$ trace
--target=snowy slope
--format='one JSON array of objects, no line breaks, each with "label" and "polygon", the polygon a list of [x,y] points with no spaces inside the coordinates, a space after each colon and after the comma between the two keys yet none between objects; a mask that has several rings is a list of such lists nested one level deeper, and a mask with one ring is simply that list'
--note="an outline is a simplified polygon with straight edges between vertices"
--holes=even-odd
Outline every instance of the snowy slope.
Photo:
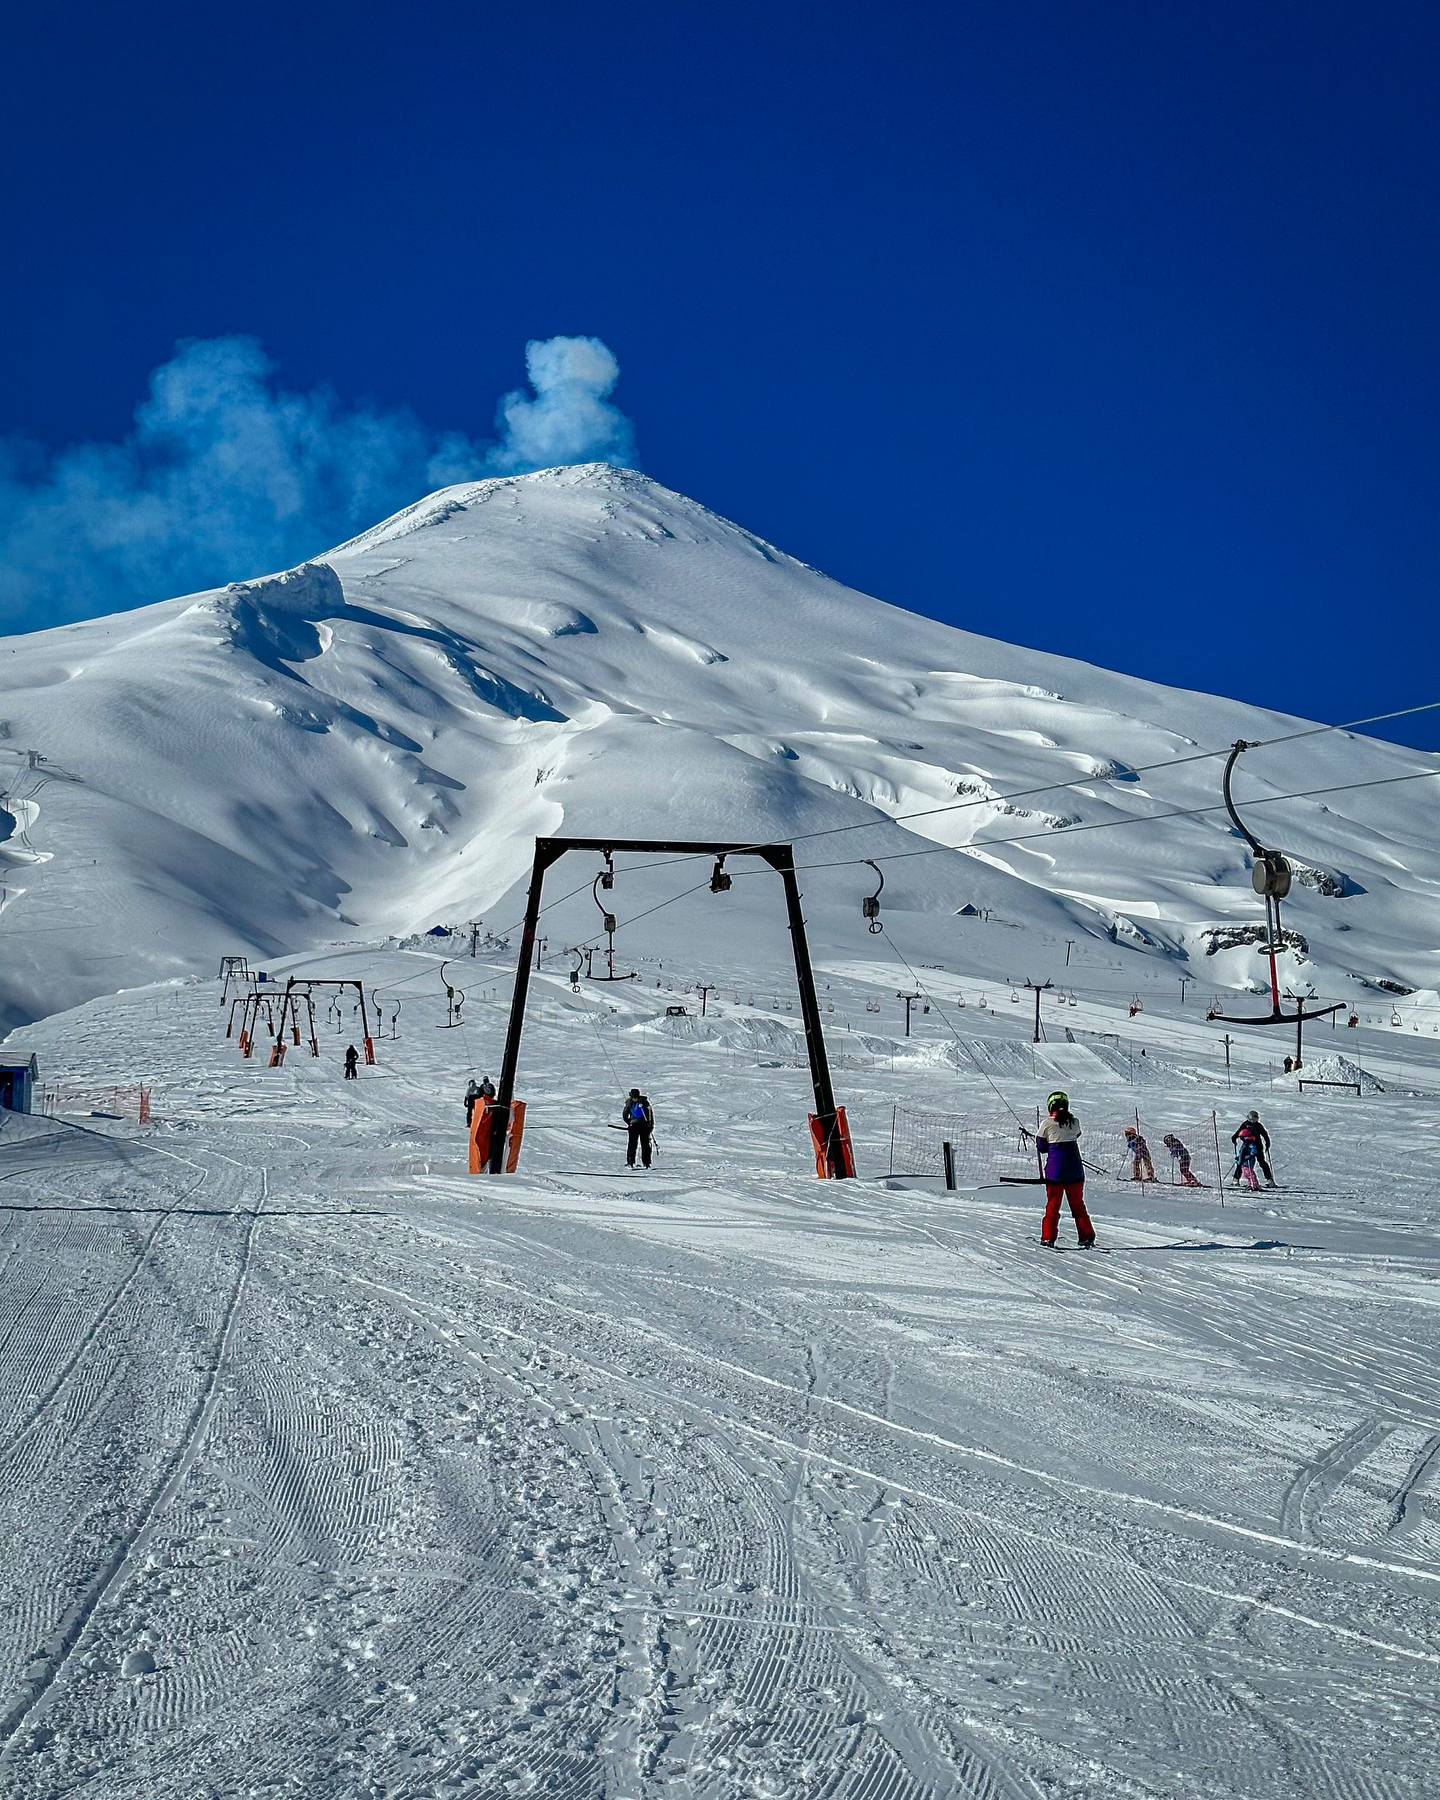
[{"label": "snowy slope", "polygon": [[[1005,1105],[976,1073],[925,1060],[938,1034],[902,1054],[896,1005],[874,1020],[860,979],[830,977],[832,1056],[848,1051],[845,1014],[889,1033],[894,1064],[841,1072],[862,1180],[819,1184],[807,1153],[808,1076],[768,1055],[788,1021],[729,989],[711,996],[712,1039],[675,1031],[652,980],[575,999],[557,970],[537,976],[522,1080],[530,1108],[521,1172],[497,1181],[465,1174],[461,1090],[477,1059],[493,1069],[509,958],[468,959],[466,1026],[449,1031],[433,955],[356,949],[304,961],[405,1005],[355,1083],[339,1074],[350,1018],[322,1022],[321,1054],[241,1060],[210,979],[97,1000],[27,1031],[50,1074],[87,1086],[149,1076],[156,1100],[150,1129],[82,1116],[1,1127],[0,1534],[0,1789],[14,1800],[186,1800],[247,1795],[329,1800],[492,1800],[509,1795],[677,1800],[1419,1800],[1435,1792],[1432,1716],[1440,1651],[1440,1203],[1435,1102],[1398,1092],[1382,1036],[1376,1096],[1313,1095],[1210,1080],[1078,1085],[1100,1250],[1040,1253],[1035,1188],[886,1175],[893,1105],[962,1112],[967,1165],[986,1144],[1022,1166]],[[1006,1099],[1027,1113],[1054,1078],[1007,999],[984,1026]],[[1230,1129],[1257,1100],[1271,1131],[1279,1192],[1216,1190]],[[612,1121],[627,1081],[643,1080],[658,1105],[659,1160],[632,1177]],[[1162,1185],[1118,1181],[1104,1146],[1138,1118],[1162,1163]],[[1160,1144],[1180,1131],[1207,1186],[1174,1187]],[[1172,999],[1167,1042],[1206,1034]]]},{"label": "snowy slope", "polygon": [[[1257,919],[1244,850],[1221,815],[1080,834],[1063,829],[1218,801],[1218,762],[1130,774],[1194,750],[1286,731],[1294,722],[1263,710],[1154,685],[945,627],[852,592],[642,475],[597,464],[446,489],[300,570],[16,640],[0,656],[0,872],[5,884],[0,1026],[130,984],[204,967],[227,950],[266,956],[474,916],[512,924],[534,835],[558,831],[778,838],[859,823],[869,828],[802,847],[809,863],[944,844],[961,850],[889,864],[885,914],[911,953],[984,974],[1055,973],[1065,938],[1134,947],[1113,979],[1123,988],[1190,972],[1206,992],[1257,978],[1252,947],[1208,955],[1207,928]],[[1347,1000],[1381,979],[1428,991],[1437,986],[1440,886],[1433,785],[1414,783],[1261,809],[1255,816],[1314,871],[1287,920],[1308,940],[1309,960],[1288,959],[1288,977]],[[1435,758],[1339,733],[1252,756],[1242,782],[1254,796],[1440,767]],[[869,871],[848,866],[810,876],[806,899],[821,942],[851,944]],[[683,870],[631,883],[621,915],[676,892]],[[952,914],[968,900],[1021,934],[963,933]],[[987,796],[1080,776],[1092,782],[1008,805]],[[888,816],[959,799],[987,802],[899,827]],[[772,897],[737,881],[737,908],[762,916]],[[593,930],[593,907],[556,930]]]}]

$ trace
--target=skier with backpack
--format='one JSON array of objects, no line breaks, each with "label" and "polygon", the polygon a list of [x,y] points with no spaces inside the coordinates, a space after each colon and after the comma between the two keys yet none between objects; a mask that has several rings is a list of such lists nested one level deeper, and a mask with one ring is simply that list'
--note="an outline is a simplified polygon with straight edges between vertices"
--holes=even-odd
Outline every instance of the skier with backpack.
[{"label": "skier with backpack", "polygon": [[497,1093],[494,1085],[487,1074],[478,1084],[472,1077],[467,1087],[464,1098],[467,1126],[471,1124],[475,1107],[479,1102],[493,1100]]},{"label": "skier with backpack", "polygon": [[359,1054],[357,1048],[352,1044],[347,1047],[344,1057],[344,1080],[358,1080],[358,1062]]},{"label": "skier with backpack", "polygon": [[622,1109],[622,1119],[628,1131],[627,1154],[627,1165],[634,1169],[638,1148],[644,1168],[651,1167],[654,1115],[648,1098],[633,1086]]},{"label": "skier with backpack", "polygon": [[1191,1154],[1187,1146],[1173,1133],[1168,1133],[1161,1139],[1171,1156],[1181,1183],[1189,1187],[1198,1187],[1203,1185],[1193,1173],[1191,1165]]},{"label": "skier with backpack", "polygon": [[1041,1246],[1053,1250],[1056,1246],[1062,1198],[1068,1202],[1075,1224],[1081,1249],[1090,1249],[1095,1243],[1095,1231],[1084,1202],[1085,1167],[1078,1147],[1081,1134],[1080,1124],[1070,1110],[1068,1095],[1061,1090],[1049,1094],[1046,1102],[1048,1118],[1037,1135],[1037,1146],[1043,1150],[1044,1160],[1043,1170],[1047,1199],[1042,1225]]}]

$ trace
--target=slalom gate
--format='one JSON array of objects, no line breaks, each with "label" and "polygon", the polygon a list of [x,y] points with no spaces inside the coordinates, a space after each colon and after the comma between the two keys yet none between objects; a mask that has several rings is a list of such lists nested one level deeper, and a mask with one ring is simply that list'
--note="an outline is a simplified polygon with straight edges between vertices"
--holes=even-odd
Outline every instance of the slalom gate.
[{"label": "slalom gate", "polygon": [[[1042,1170],[1033,1135],[1027,1137],[1016,1120],[999,1109],[976,1109],[962,1114],[921,1111],[895,1106],[892,1115],[890,1173],[939,1178],[948,1188],[967,1188],[1006,1183],[1040,1183]],[[1181,1119],[1150,1119],[1132,1111],[1113,1119],[1107,1116],[1089,1125],[1082,1116],[1081,1153],[1087,1168],[1087,1180],[1100,1185],[1178,1188],[1224,1186],[1230,1173],[1229,1128],[1221,1130],[1216,1113]],[[1135,1129],[1149,1155],[1137,1158],[1133,1141],[1125,1136],[1127,1125]],[[1184,1153],[1173,1152],[1164,1140],[1171,1136]],[[1183,1180],[1187,1165],[1193,1179]]]},{"label": "slalom gate", "polygon": [[101,1117],[127,1120],[143,1125],[151,1123],[151,1088],[141,1085],[126,1086],[46,1086],[40,1092],[40,1110],[48,1117]]}]

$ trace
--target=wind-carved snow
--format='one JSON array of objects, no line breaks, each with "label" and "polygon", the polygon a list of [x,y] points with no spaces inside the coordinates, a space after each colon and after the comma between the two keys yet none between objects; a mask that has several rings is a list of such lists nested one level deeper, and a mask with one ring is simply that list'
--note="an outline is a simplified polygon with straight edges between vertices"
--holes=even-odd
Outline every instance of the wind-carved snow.
[{"label": "wind-carved snow", "polygon": [[[938,950],[957,908],[971,900],[1038,939],[1118,942],[1172,966],[1203,958],[1207,980],[1248,987],[1254,964],[1205,953],[1215,927],[1255,921],[1246,847],[1223,816],[1144,820],[1218,802],[1218,762],[1182,763],[1189,749],[1278,734],[1296,722],[1248,706],[1169,689],[954,630],[855,593],[706,509],[633,472],[589,465],[444,489],[300,569],[18,641],[0,669],[0,710],[17,742],[69,762],[81,780],[45,789],[25,893],[7,906],[8,954],[0,974],[0,1020],[11,1022],[129,981],[205,967],[218,953],[303,948],[348,927],[408,933],[446,918],[515,910],[536,831],[762,840],[798,836],[804,863],[939,847],[932,857],[891,862],[887,901],[908,911],[917,950]],[[1422,984],[1440,927],[1440,865],[1432,833],[1433,792],[1417,783],[1259,810],[1255,821],[1299,859],[1288,920],[1309,944],[1308,976],[1338,993],[1364,980]],[[1242,758],[1236,790],[1253,797],[1440,766],[1418,753],[1339,734]],[[806,908],[849,919],[869,874],[829,869],[807,881]],[[0,875],[22,859],[14,832],[0,846]]]}]

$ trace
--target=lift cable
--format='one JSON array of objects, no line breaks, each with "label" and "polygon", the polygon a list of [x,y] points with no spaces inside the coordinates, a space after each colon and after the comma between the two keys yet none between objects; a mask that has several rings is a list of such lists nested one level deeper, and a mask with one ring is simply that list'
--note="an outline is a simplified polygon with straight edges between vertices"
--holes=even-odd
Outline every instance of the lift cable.
[{"label": "lift cable", "polygon": [[[830,836],[875,829],[885,824],[902,824],[911,820],[947,814],[980,806],[993,805],[1049,793],[1088,787],[1112,778],[1099,774],[1090,774],[1010,792],[976,796],[938,806],[796,834],[787,841],[796,844]],[[1348,722],[1317,725],[1267,739],[1249,741],[1249,749],[1264,749],[1327,733],[1352,731],[1362,726],[1440,710],[1440,700]],[[1127,767],[1128,774],[1138,775],[1177,768],[1230,755],[1234,743],[1158,762]],[[631,873],[699,860],[696,855],[683,855],[630,866]],[[738,847],[731,854],[764,848],[758,843]],[[837,862],[799,866],[819,868],[846,866]],[[905,852],[885,854],[879,860],[889,861]],[[1066,829],[1095,829],[1099,826],[1066,827]],[[1404,780],[1414,776],[1383,778],[1383,780]],[[854,858],[848,862],[872,861],[868,858]],[[1383,784],[1376,782],[1352,784],[1358,786]],[[937,850],[964,847],[934,846]],[[1435,752],[1417,751],[1413,754],[1431,755]],[[1220,810],[1224,808],[1204,808],[1197,811]],[[985,840],[989,843],[1019,840]],[[1435,771],[1421,771],[1417,774],[1428,774]],[[759,871],[741,871],[750,875]],[[1155,817],[1178,816],[1162,814]]]},{"label": "lift cable", "polygon": [[962,1039],[938,1000],[926,987],[911,962],[903,953],[891,932],[887,934],[887,944],[909,973],[914,986],[937,1013],[956,1043],[969,1057],[974,1066],[1022,1130],[1033,1136],[1019,1114],[967,1043]]},{"label": "lift cable", "polygon": [[[1134,815],[1120,819],[1078,824],[1001,838],[988,838],[972,844],[955,846],[934,844],[912,850],[887,853],[878,858],[850,858],[797,866],[797,873],[846,867],[882,861],[887,863],[912,857],[948,853],[957,855],[1044,839],[1053,843],[1057,836],[1152,824],[1172,819],[1195,817],[1226,810],[1223,802],[1147,815]],[[1246,804],[1251,806],[1324,796],[1416,780],[1440,778],[1440,768],[1399,775],[1251,799]],[[747,870],[737,873],[748,877],[765,871]],[[652,868],[666,865],[650,864],[638,868]]]}]

